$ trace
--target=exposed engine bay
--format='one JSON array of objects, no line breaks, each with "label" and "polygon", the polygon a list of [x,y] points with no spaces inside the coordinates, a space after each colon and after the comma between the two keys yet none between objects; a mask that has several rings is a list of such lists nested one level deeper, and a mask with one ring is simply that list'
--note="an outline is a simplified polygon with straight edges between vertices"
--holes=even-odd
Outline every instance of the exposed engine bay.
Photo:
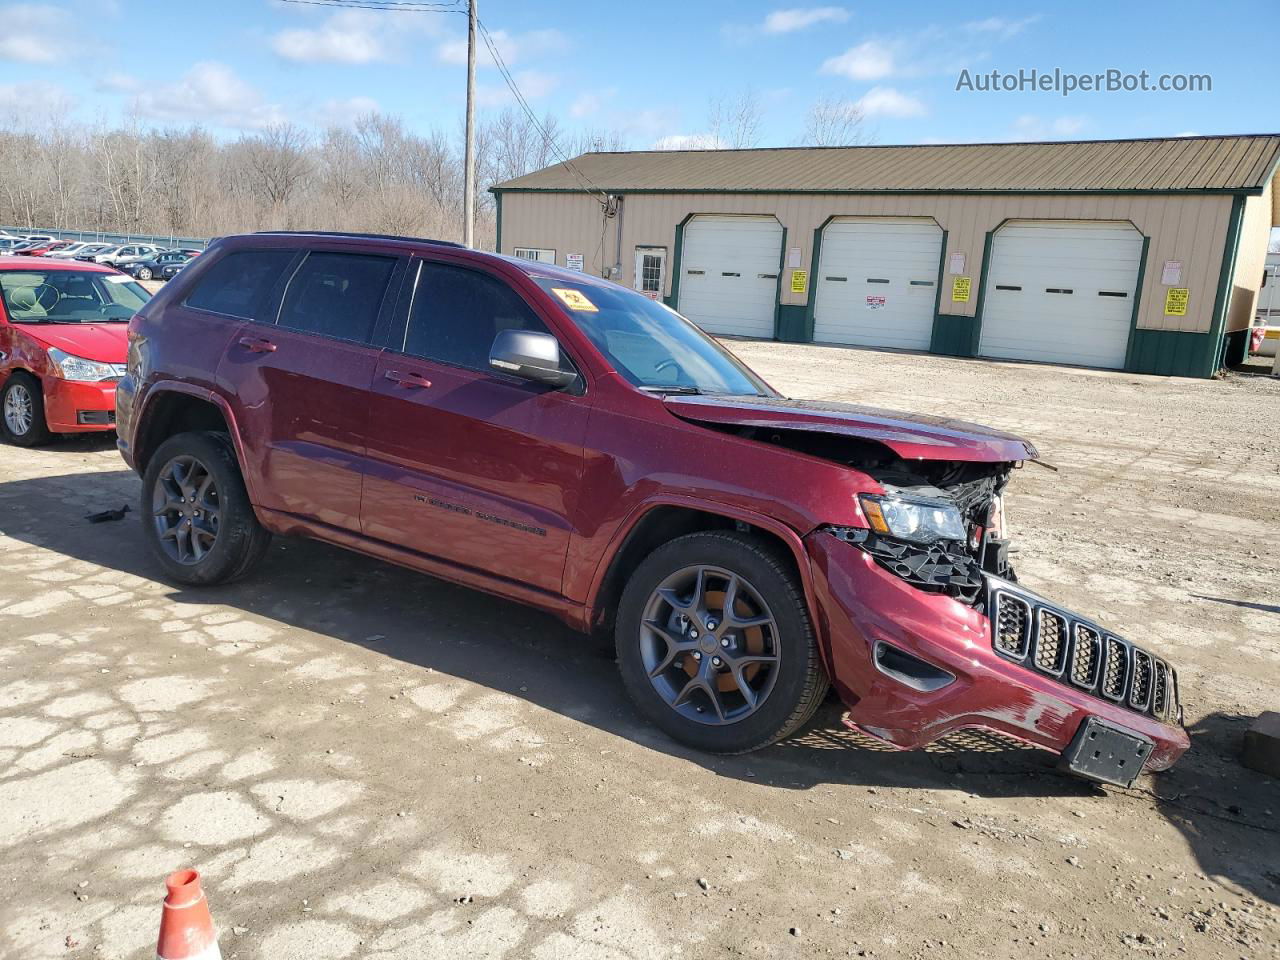
[{"label": "exposed engine bay", "polygon": [[922,589],[946,594],[973,606],[982,603],[984,595],[984,572],[1017,582],[1009,559],[1010,547],[1004,521],[1003,493],[1016,463],[937,460],[904,460],[880,442],[812,431],[747,428],[738,429],[740,435],[854,467],[876,479],[888,494],[919,500],[953,504],[962,516],[965,538],[936,539],[931,542],[913,542],[862,528],[829,528],[833,534],[862,548],[891,573]]}]

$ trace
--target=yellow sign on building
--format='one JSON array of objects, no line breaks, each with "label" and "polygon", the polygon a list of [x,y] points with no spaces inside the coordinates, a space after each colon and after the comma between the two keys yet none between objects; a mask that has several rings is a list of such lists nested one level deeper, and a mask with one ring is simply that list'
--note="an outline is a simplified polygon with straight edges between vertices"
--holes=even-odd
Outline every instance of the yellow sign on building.
[{"label": "yellow sign on building", "polygon": [[972,283],[972,278],[967,276],[955,276],[953,279],[952,302],[969,302]]},{"label": "yellow sign on building", "polygon": [[1186,316],[1189,298],[1189,288],[1174,287],[1167,290],[1164,312],[1165,316]]},{"label": "yellow sign on building", "polygon": [[807,289],[807,270],[795,269],[791,271],[791,291],[794,293],[804,293]]}]

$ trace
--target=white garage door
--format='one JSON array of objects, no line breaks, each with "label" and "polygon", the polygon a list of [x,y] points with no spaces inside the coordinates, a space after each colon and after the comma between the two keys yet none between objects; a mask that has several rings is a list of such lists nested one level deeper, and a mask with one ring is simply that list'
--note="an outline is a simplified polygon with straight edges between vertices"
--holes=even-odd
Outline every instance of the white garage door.
[{"label": "white garage door", "polygon": [[773,217],[719,216],[697,216],[684,227],[681,259],[678,310],[708,332],[766,338],[773,338],[783,233],[782,226]]},{"label": "white garage door", "polygon": [[981,326],[980,352],[983,356],[1119,368],[1124,365],[1143,246],[1142,235],[1130,224],[1082,221],[1012,221],[1001,228],[993,238]]},{"label": "white garage door", "polygon": [[939,264],[942,253],[942,229],[932,220],[913,218],[839,218],[826,225],[822,237],[816,287],[814,340],[820,341],[924,350],[930,346],[935,310]]}]

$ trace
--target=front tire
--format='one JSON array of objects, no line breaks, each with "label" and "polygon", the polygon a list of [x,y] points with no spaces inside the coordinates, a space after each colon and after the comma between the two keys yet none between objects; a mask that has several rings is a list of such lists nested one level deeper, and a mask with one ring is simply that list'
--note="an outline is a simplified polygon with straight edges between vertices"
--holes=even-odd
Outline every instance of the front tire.
[{"label": "front tire", "polygon": [[638,566],[625,587],[619,607],[615,639],[623,683],[631,699],[647,718],[679,742],[711,753],[736,754],[762,748],[795,732],[810,720],[825,696],[829,681],[819,653],[801,587],[787,559],[765,539],[740,533],[708,532],[685,535],[659,547]]},{"label": "front tire", "polygon": [[152,279],[152,271],[146,267],[142,267],[137,272],[136,279],[143,281],[148,281]]},{"label": "front tire", "polygon": [[229,436],[215,432],[189,432],[168,438],[153,454],[144,475],[141,510],[147,544],[169,578],[195,587],[231,582],[243,576],[265,555],[271,538],[255,517]]},{"label": "front tire", "polygon": [[48,430],[41,385],[37,379],[26,372],[19,371],[12,374],[0,394],[0,429],[7,440],[19,446],[32,447],[49,442],[53,434]]}]

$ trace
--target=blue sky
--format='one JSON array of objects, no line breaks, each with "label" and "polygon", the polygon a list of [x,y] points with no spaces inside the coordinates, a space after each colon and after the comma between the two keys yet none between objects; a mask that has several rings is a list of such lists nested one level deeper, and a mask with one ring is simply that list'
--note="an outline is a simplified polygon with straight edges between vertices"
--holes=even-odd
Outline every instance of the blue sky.
[{"label": "blue sky", "polygon": [[[867,115],[866,128],[879,143],[1125,137],[1274,131],[1280,129],[1272,78],[1274,4],[1243,0],[1212,5],[1091,3],[1033,6],[928,2],[886,5],[648,0],[647,5],[520,0],[481,0],[480,12],[534,109],[552,114],[568,129],[622,129],[634,148],[704,135],[709,98],[752,90],[763,111],[762,145],[792,145],[802,133],[806,109],[819,96],[859,103]],[[0,117],[40,118],[63,108],[73,120],[116,122],[130,115],[146,126],[201,124],[228,138],[282,119],[314,126],[345,122],[373,108],[401,115],[411,128],[457,130],[463,105],[465,18],[461,15],[342,10],[271,0],[73,0],[13,3],[0,2]],[[957,93],[958,73],[1056,68],[1079,73],[1107,70],[1210,74],[1213,90],[1207,93]],[[497,72],[485,57],[478,72],[482,110],[500,109],[511,101]]]}]

